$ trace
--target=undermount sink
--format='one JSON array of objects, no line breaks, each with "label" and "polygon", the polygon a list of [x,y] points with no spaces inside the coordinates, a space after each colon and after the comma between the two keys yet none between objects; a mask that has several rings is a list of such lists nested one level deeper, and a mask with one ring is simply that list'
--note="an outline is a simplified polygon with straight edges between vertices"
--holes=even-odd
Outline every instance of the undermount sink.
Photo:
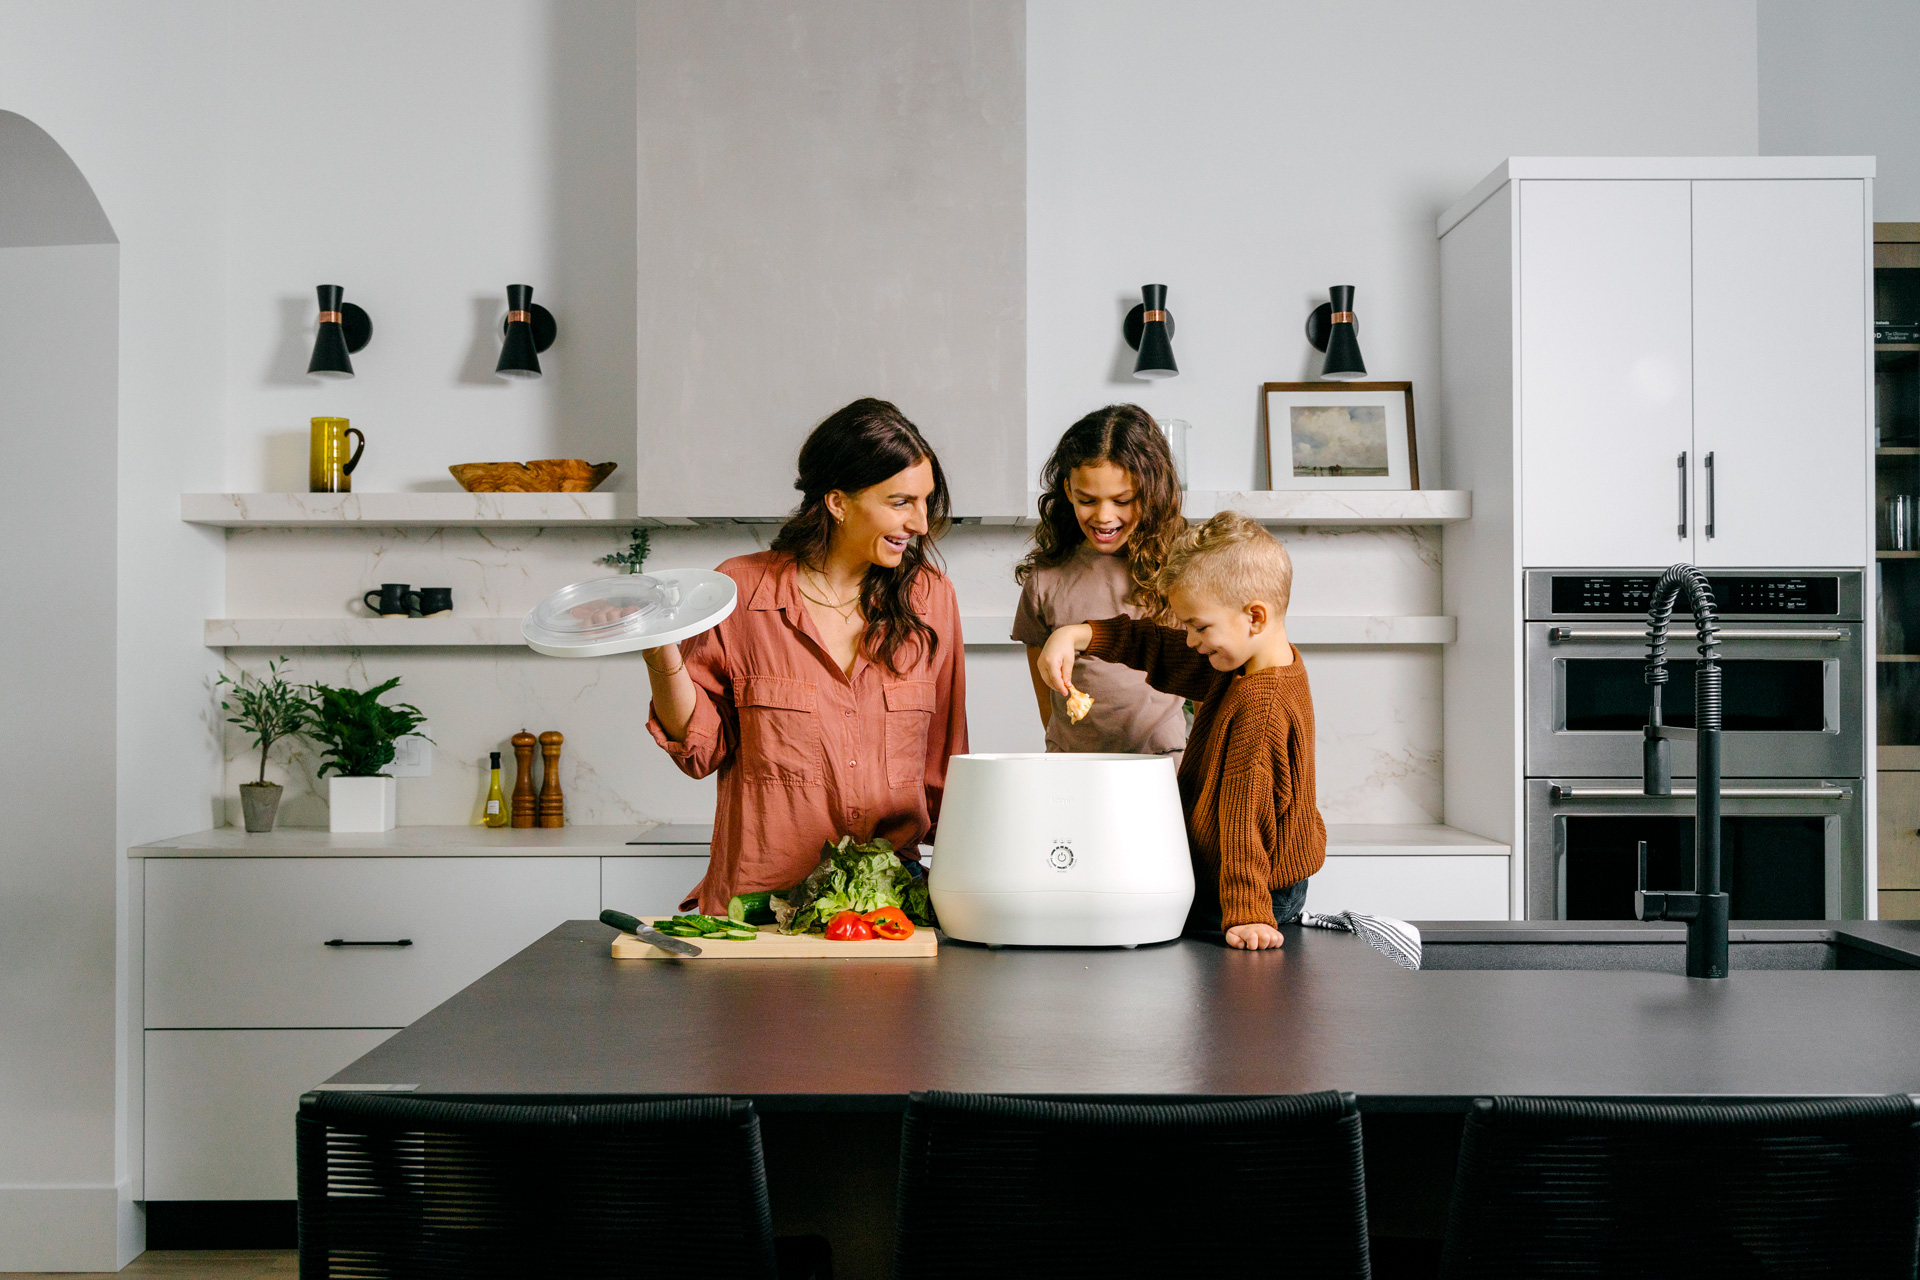
[{"label": "undermount sink", "polygon": [[[1677,974],[1685,973],[1685,932],[1677,926],[1631,922],[1550,921],[1472,924],[1423,923],[1422,970],[1632,971]],[[1729,967],[1733,971],[1888,970],[1920,969],[1920,954],[1907,954],[1851,935],[1831,922],[1734,923],[1729,937]]]}]

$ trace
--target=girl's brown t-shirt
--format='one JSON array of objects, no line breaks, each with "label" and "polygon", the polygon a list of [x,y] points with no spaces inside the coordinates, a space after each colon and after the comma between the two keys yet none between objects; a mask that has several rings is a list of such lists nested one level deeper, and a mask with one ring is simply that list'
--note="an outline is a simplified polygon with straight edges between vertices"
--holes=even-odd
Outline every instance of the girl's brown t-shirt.
[{"label": "girl's brown t-shirt", "polygon": [[[1051,693],[1053,707],[1046,734],[1047,750],[1062,752],[1178,753],[1185,747],[1187,728],[1182,699],[1152,690],[1142,672],[1083,654],[1075,663],[1074,685],[1095,700],[1087,716],[1076,724],[1068,719],[1063,695]],[[1138,618],[1142,611],[1125,600],[1132,586],[1124,556],[1102,554],[1083,542],[1071,559],[1057,567],[1035,569],[1024,585],[1009,638],[1029,646],[1040,647],[1056,627],[1122,616]]]}]

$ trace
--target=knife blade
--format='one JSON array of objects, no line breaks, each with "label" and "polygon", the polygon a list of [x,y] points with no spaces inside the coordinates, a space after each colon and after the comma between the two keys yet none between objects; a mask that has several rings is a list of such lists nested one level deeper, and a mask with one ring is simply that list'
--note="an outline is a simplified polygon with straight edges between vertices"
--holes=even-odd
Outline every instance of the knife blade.
[{"label": "knife blade", "polygon": [[689,942],[659,932],[632,915],[609,909],[602,911],[599,918],[602,923],[623,931],[631,933],[647,943],[672,954],[684,957],[700,957],[703,953],[701,948]]}]

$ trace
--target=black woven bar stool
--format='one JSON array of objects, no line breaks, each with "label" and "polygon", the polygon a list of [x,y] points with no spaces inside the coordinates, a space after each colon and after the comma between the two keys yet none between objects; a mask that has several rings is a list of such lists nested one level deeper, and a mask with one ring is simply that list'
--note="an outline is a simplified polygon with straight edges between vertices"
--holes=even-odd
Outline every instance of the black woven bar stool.
[{"label": "black woven bar stool", "polygon": [[303,1096],[297,1121],[300,1275],[306,1280],[325,1278],[624,1277],[649,1274],[772,1280],[778,1275],[757,1115],[749,1102],[709,1098],[643,1104],[511,1106],[441,1102],[383,1095],[327,1092]]},{"label": "black woven bar stool", "polygon": [[1850,1280],[1915,1277],[1919,1204],[1914,1103],[1904,1096],[1780,1104],[1694,1105],[1619,1104],[1558,1099],[1500,1098],[1478,1100],[1466,1121],[1441,1268],[1445,1280],[1533,1277],[1684,1277],[1688,1280],[1745,1277],[1846,1277]]},{"label": "black woven bar stool", "polygon": [[1368,1277],[1369,1271],[1360,1122],[1353,1095],[1330,1093],[1191,1105],[1074,1104],[935,1092],[912,1095],[903,1125],[895,1269],[896,1280],[1039,1280],[1115,1280],[1122,1277]]}]

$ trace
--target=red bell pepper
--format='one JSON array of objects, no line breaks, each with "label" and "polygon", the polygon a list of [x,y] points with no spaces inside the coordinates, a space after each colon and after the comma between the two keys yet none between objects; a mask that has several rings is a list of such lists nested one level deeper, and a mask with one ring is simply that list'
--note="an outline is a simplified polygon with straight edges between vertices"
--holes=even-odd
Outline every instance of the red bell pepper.
[{"label": "red bell pepper", "polygon": [[865,914],[862,918],[880,939],[900,940],[911,936],[915,930],[914,924],[901,908],[889,906]]},{"label": "red bell pepper", "polygon": [[834,917],[827,927],[825,937],[830,940],[843,941],[872,940],[875,935],[875,930],[861,915],[852,911],[843,911]]}]

